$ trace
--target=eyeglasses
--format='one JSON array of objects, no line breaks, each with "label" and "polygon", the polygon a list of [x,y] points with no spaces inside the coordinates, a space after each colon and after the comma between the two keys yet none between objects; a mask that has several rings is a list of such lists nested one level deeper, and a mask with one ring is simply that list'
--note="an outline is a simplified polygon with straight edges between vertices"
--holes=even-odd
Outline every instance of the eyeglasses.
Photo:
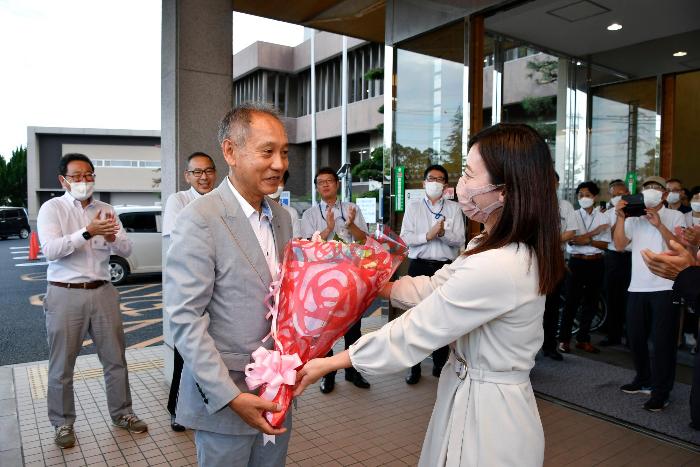
[{"label": "eyeglasses", "polygon": [[655,189],[661,191],[665,191],[665,188],[658,184],[657,184],[650,183],[643,186],[643,189]]},{"label": "eyeglasses", "polygon": [[195,177],[200,178],[204,173],[208,176],[212,176],[216,173],[216,169],[212,168],[209,168],[204,170],[200,169],[188,170],[186,171]]},{"label": "eyeglasses", "polygon": [[446,179],[443,177],[436,177],[428,176],[426,179],[426,181],[431,182],[446,183]]},{"label": "eyeglasses", "polygon": [[94,180],[96,176],[94,173],[78,173],[76,174],[68,174],[64,176],[65,179],[69,179],[74,182],[79,182],[83,181],[90,182],[94,181]]},{"label": "eyeglasses", "polygon": [[316,184],[319,186],[323,186],[330,185],[336,182],[335,179],[317,179]]}]

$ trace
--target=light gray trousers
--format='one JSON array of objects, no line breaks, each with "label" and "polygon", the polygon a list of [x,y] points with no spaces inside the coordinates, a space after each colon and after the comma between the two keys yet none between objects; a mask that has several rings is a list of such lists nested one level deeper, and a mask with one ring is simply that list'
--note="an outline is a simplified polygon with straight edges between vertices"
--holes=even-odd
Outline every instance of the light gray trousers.
[{"label": "light gray trousers", "polygon": [[[201,467],[284,467],[292,428],[292,411],[291,406],[283,425],[288,430],[282,435],[275,436],[275,444],[269,443],[263,446],[263,434],[245,435],[228,435],[199,430],[195,430],[195,440],[198,464]],[[231,410],[226,407],[221,410]]]},{"label": "light gray trousers", "polygon": [[48,285],[44,303],[49,352],[48,385],[47,403],[49,419],[53,426],[72,425],[76,419],[73,384],[74,366],[85,336],[89,334],[95,344],[98,356],[103,368],[109,412],[113,419],[132,412],[132,404],[129,386],[127,365],[125,357],[125,342],[119,304],[119,294],[116,288],[108,283],[94,290],[70,289]]}]

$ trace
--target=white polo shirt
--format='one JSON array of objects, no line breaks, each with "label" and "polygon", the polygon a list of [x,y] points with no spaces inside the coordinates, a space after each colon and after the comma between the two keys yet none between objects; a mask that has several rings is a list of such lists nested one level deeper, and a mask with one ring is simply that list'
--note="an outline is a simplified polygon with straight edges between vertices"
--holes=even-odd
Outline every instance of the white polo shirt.
[{"label": "white polo shirt", "polygon": [[[644,248],[659,253],[669,249],[657,228],[650,224],[646,216],[626,218],[625,223],[625,235],[631,241],[632,251],[632,270],[631,281],[628,292],[650,292],[672,290],[673,281],[657,276],[650,271],[643,260],[641,252]],[[659,212],[661,223],[672,233],[677,226],[685,226],[685,219],[682,213],[662,207]]]},{"label": "white polo shirt", "polygon": [[[593,241],[611,242],[608,217],[596,207],[592,210],[591,214],[582,208],[575,212],[577,226],[576,231],[576,235],[583,235],[588,233],[603,225],[609,226],[600,233],[592,238]],[[567,244],[567,253],[573,254],[590,256],[603,253],[604,251],[592,245],[573,245]]]},{"label": "white polo shirt", "polygon": [[[617,220],[617,216],[614,207],[610,207],[605,213],[608,219],[608,221],[611,227],[610,234],[611,238],[613,238],[613,229],[615,225]],[[615,246],[614,241],[611,240],[608,245],[608,250],[616,252],[618,251]],[[632,245],[630,241],[623,251],[627,252],[632,252]]]}]

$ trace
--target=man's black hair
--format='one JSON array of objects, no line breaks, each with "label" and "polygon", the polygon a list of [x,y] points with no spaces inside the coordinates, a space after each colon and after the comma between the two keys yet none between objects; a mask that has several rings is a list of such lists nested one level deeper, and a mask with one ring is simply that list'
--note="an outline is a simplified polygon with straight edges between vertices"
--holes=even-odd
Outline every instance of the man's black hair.
[{"label": "man's black hair", "polygon": [[288,180],[290,175],[288,170],[284,172],[283,178],[283,182],[286,186],[286,184]]},{"label": "man's black hair", "polygon": [[335,179],[336,183],[339,182],[339,178],[336,172],[333,168],[329,167],[323,167],[319,169],[314,178],[314,184],[317,185],[317,179],[319,175],[324,174],[332,175]]},{"label": "man's black hair", "polygon": [[579,184],[576,189],[576,194],[577,194],[583,189],[585,188],[596,197],[599,193],[599,189],[598,185],[594,182],[590,181],[586,181]]},{"label": "man's black hair", "polygon": [[434,164],[427,167],[424,172],[424,175],[423,180],[427,179],[427,177],[430,171],[435,170],[439,171],[443,174],[445,179],[445,183],[449,182],[448,181],[448,172],[442,165]]},{"label": "man's black hair", "polygon": [[197,151],[197,152],[192,153],[187,159],[188,166],[192,159],[196,157],[203,157],[208,158],[211,162],[213,167],[216,168],[215,163],[212,157],[207,154],[206,153]]},{"label": "man's black hair", "polygon": [[81,161],[85,162],[89,164],[93,173],[94,173],[94,166],[90,159],[86,155],[78,153],[70,153],[64,155],[61,159],[59,163],[59,174],[63,176],[67,176],[67,168],[69,163],[75,161]]}]

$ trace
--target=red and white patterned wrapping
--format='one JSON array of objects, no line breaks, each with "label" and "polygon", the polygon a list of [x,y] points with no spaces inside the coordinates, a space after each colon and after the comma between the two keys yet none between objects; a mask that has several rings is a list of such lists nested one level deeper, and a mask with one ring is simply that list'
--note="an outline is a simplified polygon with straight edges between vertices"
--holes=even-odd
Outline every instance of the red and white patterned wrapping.
[{"label": "red and white patterned wrapping", "polygon": [[270,316],[273,320],[271,334],[275,341],[275,351],[256,352],[260,358],[246,368],[247,382],[251,390],[260,387],[260,395],[283,406],[282,412],[265,414],[267,419],[275,428],[281,426],[292,398],[293,391],[292,374],[309,360],[326,355],[333,345],[360,318],[407,255],[407,248],[404,242],[388,228],[380,227],[373,237],[368,236],[365,244],[335,242],[316,242],[308,240],[291,240],[286,247],[279,280],[273,286]]}]

